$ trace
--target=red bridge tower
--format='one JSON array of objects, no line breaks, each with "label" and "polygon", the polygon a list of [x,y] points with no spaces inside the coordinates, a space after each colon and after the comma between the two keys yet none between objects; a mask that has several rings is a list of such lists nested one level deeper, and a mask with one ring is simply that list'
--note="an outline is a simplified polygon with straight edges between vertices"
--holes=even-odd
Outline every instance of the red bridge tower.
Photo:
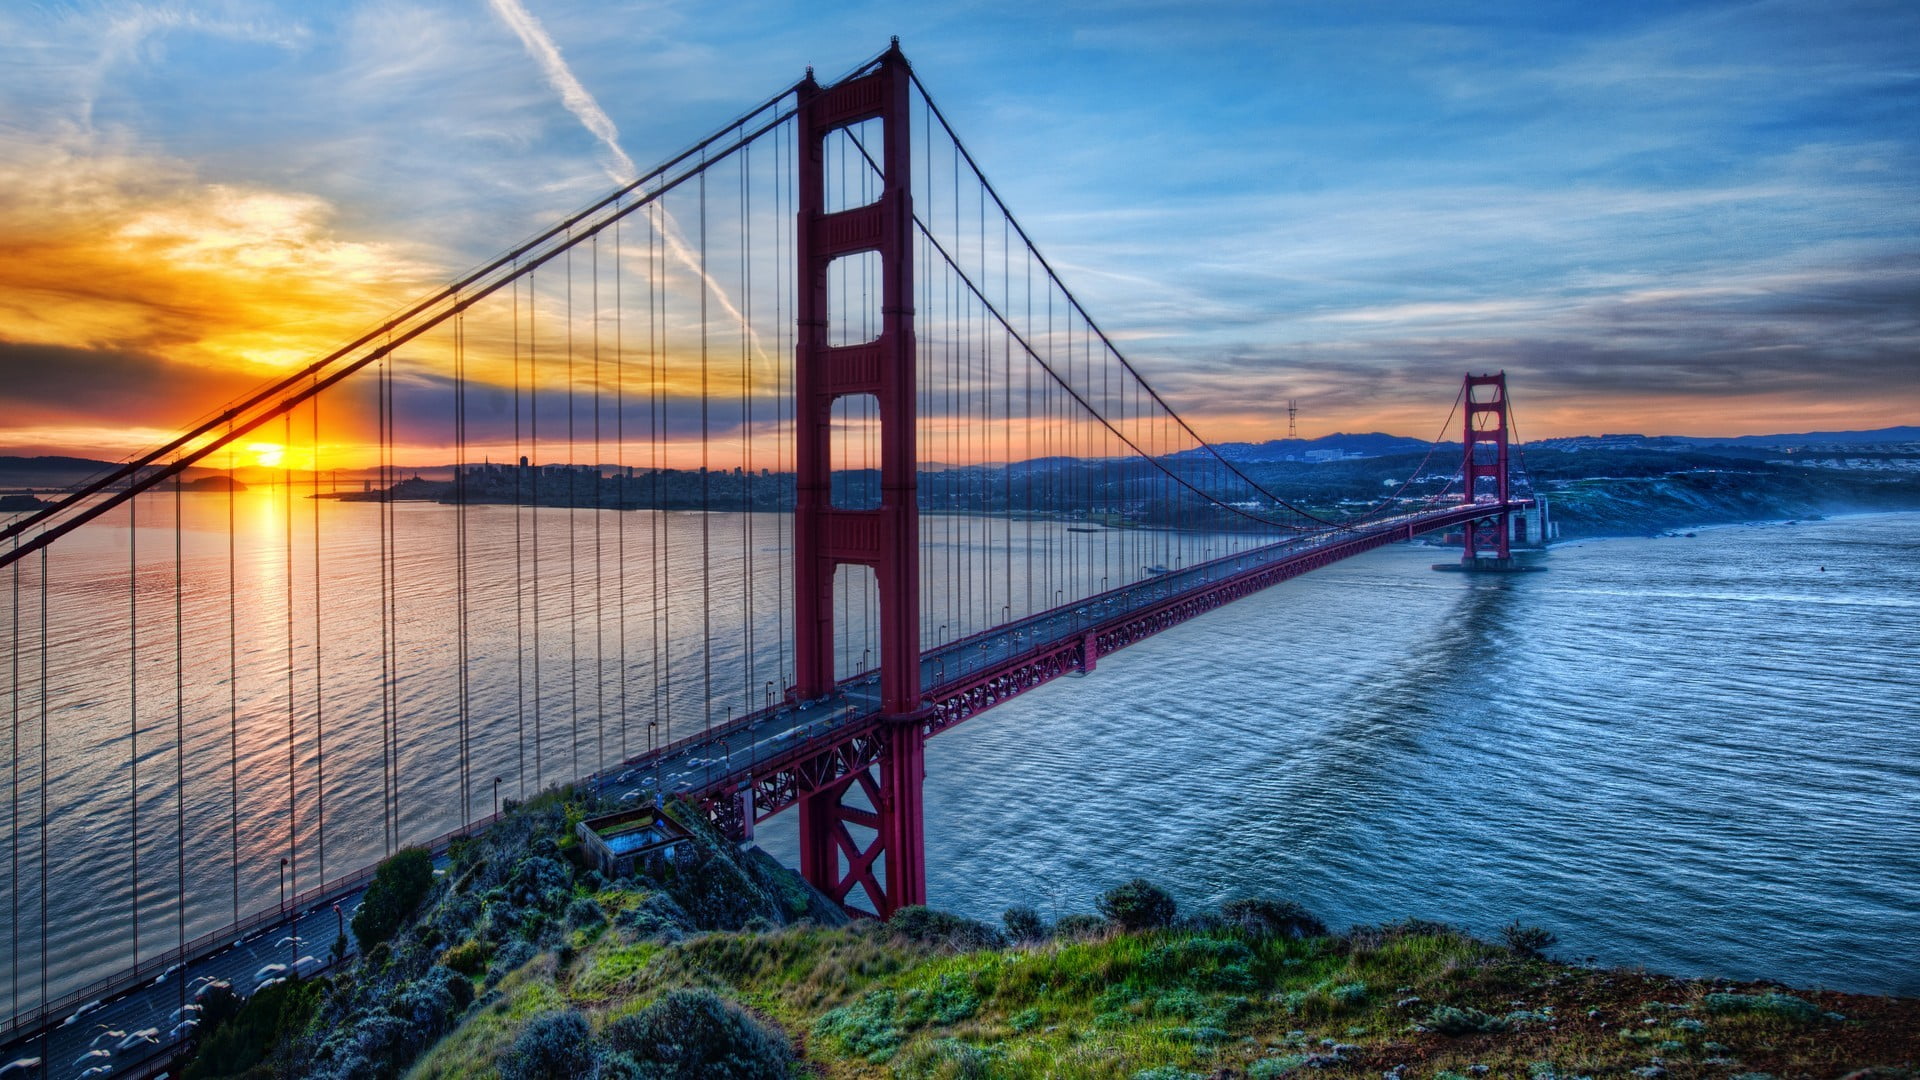
[{"label": "red bridge tower", "polygon": [[[1465,376],[1464,454],[1461,474],[1465,501],[1491,502],[1502,511],[1464,524],[1463,567],[1504,568],[1511,564],[1511,521],[1505,509],[1509,501],[1509,412],[1504,371],[1493,375]],[[1489,545],[1493,548],[1489,556],[1481,552]],[[1481,480],[1491,480],[1492,484],[1483,486]]]},{"label": "red bridge tower", "polygon": [[[881,689],[885,719],[875,769],[862,768],[800,798],[800,867],[805,878],[843,906],[858,885],[881,917],[926,898],[922,828],[923,735],[925,712],[921,698],[916,427],[916,387],[908,67],[896,40],[871,73],[822,89],[809,74],[798,88],[797,263],[795,594],[795,696],[805,702],[835,689],[833,583],[840,565],[871,566],[879,593]],[[881,427],[881,506],[876,510],[836,509],[831,500],[832,409],[838,397],[873,394]],[[828,213],[825,204],[824,139],[835,130],[878,118],[882,125],[881,194],[872,204]],[[875,252],[882,280],[880,335],[870,342],[835,347],[830,344],[829,266],[840,257]],[[856,785],[871,808],[845,802]]]}]

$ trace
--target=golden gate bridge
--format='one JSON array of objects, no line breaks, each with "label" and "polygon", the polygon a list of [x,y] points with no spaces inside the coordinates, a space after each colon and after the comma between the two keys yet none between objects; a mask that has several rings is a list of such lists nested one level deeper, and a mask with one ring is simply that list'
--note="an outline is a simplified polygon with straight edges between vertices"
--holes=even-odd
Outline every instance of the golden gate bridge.
[{"label": "golden gate bridge", "polygon": [[849,910],[881,916],[926,899],[921,792],[926,740],[984,710],[1250,593],[1398,540],[1459,531],[1466,567],[1506,569],[1530,508],[1503,375],[1467,375],[1441,432],[1459,421],[1460,453],[1436,454],[1366,512],[1339,517],[1289,501],[1201,437],[1095,323],[988,182],[896,44],[831,84],[808,75],[668,161],[299,369],[202,415],[169,441],[0,526],[6,621],[8,949],[0,977],[9,1058],[59,1067],[91,1033],[77,1009],[170,1016],[107,1066],[131,1076],[192,1037],[188,983],[247,937],[351,897],[384,854],[484,827],[506,799],[584,780],[614,799],[680,796],[742,841],[769,815],[798,810],[802,875]]}]

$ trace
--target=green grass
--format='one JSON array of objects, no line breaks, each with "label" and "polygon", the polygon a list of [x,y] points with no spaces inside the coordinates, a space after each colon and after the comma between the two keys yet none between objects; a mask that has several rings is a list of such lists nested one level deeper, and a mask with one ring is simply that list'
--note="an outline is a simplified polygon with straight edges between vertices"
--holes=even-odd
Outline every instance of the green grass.
[{"label": "green grass", "polygon": [[[1777,993],[1738,995],[1632,973],[1604,972],[1525,957],[1432,925],[1392,928],[1347,939],[1251,939],[1235,931],[1160,930],[968,952],[907,942],[872,922],[837,928],[801,926],[761,933],[700,933],[669,944],[610,926],[562,959],[547,951],[502,981],[495,1000],[481,1005],[411,1071],[416,1078],[491,1077],[492,1063],[534,1015],[569,1006],[586,1011],[596,1031],[678,987],[710,987],[779,1025],[804,1046],[812,1075],[825,1077],[1026,1078],[1177,1076],[1377,1076],[1397,1062],[1417,1062],[1406,1077],[1477,1076],[1468,1066],[1486,1064],[1493,1075],[1545,1080],[1626,1075],[1658,1058],[1678,1075],[1726,1078],[1790,1044],[1811,1047],[1847,1026],[1809,1001]],[[611,915],[641,902],[645,893],[608,891],[595,896]],[[1843,1058],[1808,1048],[1815,1074]]]}]

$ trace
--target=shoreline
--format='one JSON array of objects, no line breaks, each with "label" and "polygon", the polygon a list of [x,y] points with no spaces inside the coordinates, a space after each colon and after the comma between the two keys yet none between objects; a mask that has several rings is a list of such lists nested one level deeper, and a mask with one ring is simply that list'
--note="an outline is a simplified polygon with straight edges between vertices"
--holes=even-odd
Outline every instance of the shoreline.
[{"label": "shoreline", "polygon": [[1614,533],[1597,533],[1550,541],[1546,547],[1547,551],[1593,543],[1680,538],[1687,533],[1717,532],[1736,529],[1789,527],[1804,524],[1818,524],[1852,519],[1909,516],[1920,517],[1920,507],[1900,509],[1851,511],[1787,517],[1718,521],[1669,527],[1658,532]]}]

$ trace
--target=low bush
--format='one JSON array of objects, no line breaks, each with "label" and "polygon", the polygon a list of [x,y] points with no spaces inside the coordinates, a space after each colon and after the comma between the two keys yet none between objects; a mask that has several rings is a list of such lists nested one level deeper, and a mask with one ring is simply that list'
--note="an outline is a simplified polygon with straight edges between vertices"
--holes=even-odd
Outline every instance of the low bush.
[{"label": "low bush", "polygon": [[566,904],[571,895],[571,876],[567,868],[557,859],[539,854],[519,861],[507,881],[508,897],[517,907],[556,912]]},{"label": "low bush", "polygon": [[1329,932],[1324,923],[1297,903],[1290,900],[1259,898],[1243,898],[1224,902],[1220,908],[1221,918],[1228,924],[1255,938],[1278,938],[1295,940],[1324,936]]},{"label": "low bush", "polygon": [[999,1066],[1004,1054],[999,1048],[972,1045],[950,1037],[917,1046],[895,1069],[895,1075],[905,1077],[936,1077],[942,1080],[989,1080],[1002,1074]]},{"label": "low bush", "polygon": [[656,891],[648,893],[632,906],[620,912],[614,919],[615,925],[642,937],[655,935],[678,936],[682,931],[693,928],[691,919],[668,894]]},{"label": "low bush", "polygon": [[952,1025],[975,1015],[980,1000],[965,986],[949,985],[944,981],[932,989],[913,989],[902,992],[890,990],[870,991],[853,1003],[827,1012],[813,1025],[815,1037],[837,1041],[843,1049],[877,1064],[887,1061],[904,1042],[909,1031],[928,1025]]},{"label": "low bush", "polygon": [[487,964],[494,952],[494,945],[476,937],[454,946],[442,955],[441,962],[447,967],[466,976],[477,976],[486,970]]},{"label": "low bush", "polygon": [[1505,1019],[1473,1008],[1462,1008],[1450,1006],[1438,1006],[1426,1019],[1425,1026],[1438,1033],[1451,1036],[1470,1034],[1497,1033],[1508,1031],[1509,1025]]},{"label": "low bush", "polygon": [[487,973],[485,984],[490,987],[497,984],[509,974],[533,959],[540,952],[532,944],[523,940],[514,940],[501,947],[495,955]]},{"label": "low bush", "polygon": [[1134,932],[1165,927],[1173,923],[1177,914],[1177,906],[1172,896],[1163,889],[1143,878],[1135,878],[1109,890],[1096,900],[1096,908],[1103,917],[1123,929]]},{"label": "low bush", "polygon": [[1053,928],[1053,933],[1056,938],[1072,941],[1077,940],[1083,941],[1098,937],[1108,929],[1109,923],[1099,917],[1082,913],[1072,913],[1059,918]]},{"label": "low bush", "polygon": [[431,855],[425,848],[411,847],[401,850],[379,864],[351,925],[363,951],[391,938],[403,920],[415,910],[433,886],[433,864]]},{"label": "low bush", "polygon": [[497,1065],[502,1080],[575,1080],[595,1074],[596,1058],[590,1027],[584,1016],[574,1009],[541,1014],[529,1022]]},{"label": "low bush", "polygon": [[1047,935],[1047,928],[1038,911],[1031,906],[1018,905],[1007,909],[1002,916],[1002,921],[1009,939],[1015,942],[1028,942],[1044,940]]},{"label": "low bush", "polygon": [[1707,1012],[1717,1014],[1754,1014],[1771,1016],[1800,1023],[1814,1022],[1823,1019],[1825,1014],[1817,1005],[1795,996],[1776,992],[1755,995],[1730,993],[1715,993],[1706,995],[1702,1003]]},{"label": "low bush", "polygon": [[1520,955],[1528,957],[1538,957],[1558,942],[1557,936],[1544,928],[1536,926],[1524,926],[1516,919],[1501,930],[1502,939],[1509,949]]},{"label": "low bush", "polygon": [[1339,1006],[1354,1006],[1364,1003],[1367,997],[1368,990],[1364,983],[1347,983],[1334,986],[1328,992],[1329,998]]},{"label": "low bush", "polygon": [[740,1080],[778,1080],[787,1076],[795,1054],[785,1033],[756,1019],[738,1005],[708,990],[672,990],[639,1012],[609,1023],[604,1036],[611,1049],[640,1065],[637,1075],[668,1080],[728,1077]]},{"label": "low bush", "polygon": [[606,916],[600,904],[593,897],[583,896],[573,900],[565,911],[565,923],[570,928],[577,929],[598,926],[605,922]]},{"label": "low bush", "polygon": [[898,909],[885,924],[890,932],[922,944],[947,947],[962,951],[1001,947],[1006,943],[1000,932],[984,923],[919,905],[911,905]]}]

